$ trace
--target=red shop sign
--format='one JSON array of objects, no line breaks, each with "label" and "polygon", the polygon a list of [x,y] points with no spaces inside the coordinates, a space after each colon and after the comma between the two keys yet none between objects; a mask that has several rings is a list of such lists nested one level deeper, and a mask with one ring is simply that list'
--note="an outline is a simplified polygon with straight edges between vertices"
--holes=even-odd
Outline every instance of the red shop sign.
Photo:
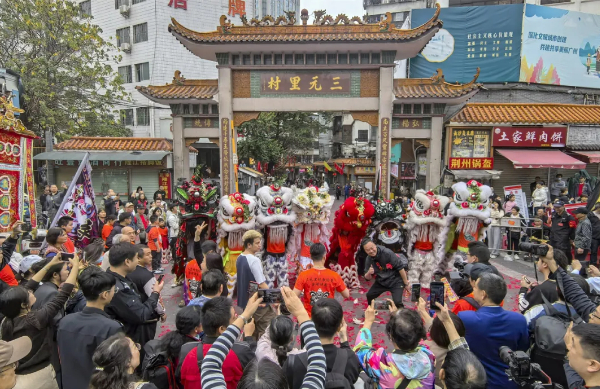
[{"label": "red shop sign", "polygon": [[168,172],[162,172],[160,173],[159,174],[159,187],[160,189],[165,191],[166,192],[166,196],[167,200],[172,198],[171,187],[171,174]]},{"label": "red shop sign", "polygon": [[493,147],[564,147],[566,142],[567,134],[567,127],[494,127],[492,131],[493,137]]},{"label": "red shop sign", "polygon": [[488,170],[493,169],[494,162],[494,158],[449,158],[449,169],[462,170]]}]

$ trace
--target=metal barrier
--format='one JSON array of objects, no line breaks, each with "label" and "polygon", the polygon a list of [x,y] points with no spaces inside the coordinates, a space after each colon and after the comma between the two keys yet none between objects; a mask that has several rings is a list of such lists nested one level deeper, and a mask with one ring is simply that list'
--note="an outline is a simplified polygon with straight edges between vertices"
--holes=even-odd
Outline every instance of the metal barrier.
[{"label": "metal barrier", "polygon": [[[498,225],[493,224],[489,226],[487,233],[488,246],[491,254],[499,257],[501,253],[508,253],[509,256],[512,253],[525,253],[522,259],[529,260],[533,260],[533,256],[518,249],[519,243],[523,241],[523,237],[527,237],[528,240],[533,243],[544,244],[548,242],[544,233],[544,229],[543,221],[538,218],[516,218],[504,216],[499,221]],[[516,249],[511,248],[513,236],[510,232],[519,232],[519,237],[516,243]],[[490,239],[496,247],[499,240],[499,248],[491,247]],[[505,235],[506,237],[507,248],[503,248]],[[540,221],[539,226],[533,225],[534,221]]]}]

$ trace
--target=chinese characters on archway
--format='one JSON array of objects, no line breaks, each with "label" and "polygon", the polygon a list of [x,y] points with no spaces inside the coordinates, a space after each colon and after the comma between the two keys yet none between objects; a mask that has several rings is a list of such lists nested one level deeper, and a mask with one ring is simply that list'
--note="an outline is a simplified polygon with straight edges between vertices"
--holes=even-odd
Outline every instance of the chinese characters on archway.
[{"label": "chinese characters on archway", "polygon": [[243,0],[229,0],[229,7],[228,14],[229,16],[233,16],[237,15],[242,16],[246,15],[245,6],[245,1]]},{"label": "chinese characters on archway", "polygon": [[332,72],[330,73],[300,72],[296,73],[292,72],[265,72],[261,74],[261,94],[350,94],[351,78],[350,73],[345,72],[336,73]]},{"label": "chinese characters on archway", "polygon": [[187,0],[170,0],[168,4],[169,7],[172,7],[176,9],[180,9],[187,10]]},{"label": "chinese characters on archway", "polygon": [[564,147],[566,141],[567,131],[567,127],[494,127],[493,132],[493,145],[497,147]]}]

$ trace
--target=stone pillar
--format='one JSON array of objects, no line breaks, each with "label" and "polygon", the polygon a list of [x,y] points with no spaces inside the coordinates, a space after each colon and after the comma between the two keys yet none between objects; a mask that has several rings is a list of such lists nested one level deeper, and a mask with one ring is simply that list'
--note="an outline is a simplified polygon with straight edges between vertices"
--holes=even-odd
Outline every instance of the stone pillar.
[{"label": "stone pillar", "polygon": [[220,146],[221,192],[221,196],[235,192],[235,175],[233,163],[232,146],[232,128],[233,112],[232,89],[232,70],[229,68],[218,68],[219,90],[219,109],[220,131],[219,142]]},{"label": "stone pillar", "polygon": [[379,128],[377,140],[376,169],[381,165],[381,193],[385,199],[389,198],[390,188],[390,167],[391,145],[391,125],[394,95],[393,92],[393,67],[381,67],[380,72],[379,103]]},{"label": "stone pillar", "polygon": [[190,162],[189,164],[190,152],[189,148],[190,142],[186,139],[184,137],[184,143],[182,153],[183,167],[183,171],[185,175],[186,179],[191,178],[190,171]]},{"label": "stone pillar", "polygon": [[[173,161],[174,177],[173,181],[174,185],[177,185],[179,179],[182,178],[187,180],[189,172],[189,158],[186,162],[186,158],[189,154],[189,150],[185,145],[185,141],[183,135],[183,118],[179,116],[175,116],[173,119]],[[184,170],[186,165],[188,166],[188,170]]]},{"label": "stone pillar", "polygon": [[432,125],[430,143],[427,153],[427,166],[426,185],[426,189],[432,189],[440,184],[442,157],[442,147],[443,117],[432,117]]}]

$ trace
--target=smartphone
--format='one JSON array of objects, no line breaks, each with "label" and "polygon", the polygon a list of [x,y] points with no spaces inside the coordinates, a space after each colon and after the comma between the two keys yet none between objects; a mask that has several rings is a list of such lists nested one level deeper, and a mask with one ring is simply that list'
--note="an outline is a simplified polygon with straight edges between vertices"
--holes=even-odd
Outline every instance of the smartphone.
[{"label": "smartphone", "polygon": [[279,304],[283,302],[284,301],[282,297],[281,290],[279,289],[261,289],[259,290],[258,291],[258,296],[259,298],[263,298],[263,303],[272,304]]},{"label": "smartphone", "polygon": [[159,285],[162,281],[165,275],[163,274],[159,276],[157,280],[157,282]]},{"label": "smartphone", "polygon": [[251,281],[248,288],[248,296],[252,296],[258,291],[259,287],[257,283]]},{"label": "smartphone", "polygon": [[374,306],[375,310],[381,311],[385,310],[389,310],[390,305],[389,301],[385,300],[375,300]]},{"label": "smartphone", "polygon": [[69,261],[69,260],[73,259],[75,254],[74,253],[70,253],[62,252],[60,253],[61,257],[61,260],[65,261]]},{"label": "smartphone", "polygon": [[411,287],[411,302],[418,302],[420,297],[421,287],[420,283],[413,283]]},{"label": "smartphone", "polygon": [[527,283],[532,284],[530,280],[529,280],[527,276],[524,276],[524,279]]},{"label": "smartphone", "polygon": [[440,309],[436,306],[436,302],[440,302],[440,305],[444,305],[444,300],[445,294],[444,287],[444,283],[435,281],[430,284],[430,308],[436,310]]}]

